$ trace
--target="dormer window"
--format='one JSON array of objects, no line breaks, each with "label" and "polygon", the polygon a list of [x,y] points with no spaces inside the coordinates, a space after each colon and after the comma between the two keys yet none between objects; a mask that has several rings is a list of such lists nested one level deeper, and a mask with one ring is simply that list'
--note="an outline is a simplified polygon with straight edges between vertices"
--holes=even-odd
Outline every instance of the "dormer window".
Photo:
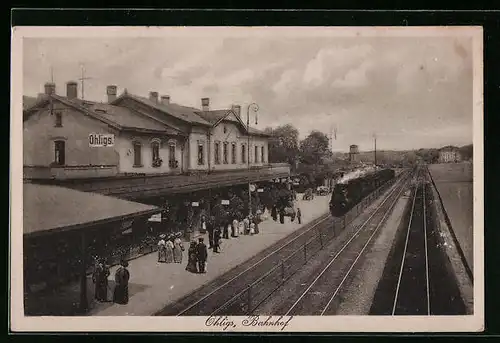
[{"label": "dormer window", "polygon": [[56,112],[55,115],[55,127],[62,127],[62,113],[60,112]]}]

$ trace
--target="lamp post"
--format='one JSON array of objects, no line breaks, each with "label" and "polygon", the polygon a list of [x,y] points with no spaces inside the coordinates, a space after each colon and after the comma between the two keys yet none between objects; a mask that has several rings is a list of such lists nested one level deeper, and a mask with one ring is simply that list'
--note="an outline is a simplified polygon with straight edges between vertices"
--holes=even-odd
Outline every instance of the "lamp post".
[{"label": "lamp post", "polygon": [[[247,145],[247,157],[248,179],[248,189],[249,203],[248,201],[249,207],[249,215],[253,214],[252,213],[251,202],[251,188],[250,167],[250,117],[249,113],[251,107],[253,112],[257,113],[258,109],[259,111],[259,107],[256,103],[252,103],[248,105],[247,110],[247,140],[248,138]],[[257,121],[257,116],[256,118],[256,123]]]}]

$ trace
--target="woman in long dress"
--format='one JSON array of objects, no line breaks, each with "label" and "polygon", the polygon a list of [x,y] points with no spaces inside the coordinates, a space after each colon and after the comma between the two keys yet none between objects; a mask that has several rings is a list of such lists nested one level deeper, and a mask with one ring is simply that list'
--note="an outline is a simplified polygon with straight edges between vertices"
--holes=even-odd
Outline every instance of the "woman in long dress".
[{"label": "woman in long dress", "polygon": [[166,262],[166,249],[165,234],[161,234],[163,235],[160,235],[160,240],[158,243],[158,262]]},{"label": "woman in long dress", "polygon": [[186,270],[193,273],[197,273],[198,272],[197,267],[197,261],[196,246],[196,242],[192,241],[188,250],[188,263],[186,267]]},{"label": "woman in long dress", "polygon": [[173,236],[172,238],[171,235],[167,241],[166,240],[165,251],[165,262],[168,263],[172,263],[173,261],[173,253],[174,245],[172,241]]},{"label": "woman in long dress", "polygon": [[184,250],[184,247],[180,238],[182,235],[181,231],[176,234],[176,237],[173,243],[174,244],[173,253],[173,258],[175,263],[182,263],[182,254]]}]

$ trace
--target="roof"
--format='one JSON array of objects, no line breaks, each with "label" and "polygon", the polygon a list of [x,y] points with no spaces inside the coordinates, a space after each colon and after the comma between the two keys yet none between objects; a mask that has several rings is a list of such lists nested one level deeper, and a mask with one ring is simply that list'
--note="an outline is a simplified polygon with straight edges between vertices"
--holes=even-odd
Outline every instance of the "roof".
[{"label": "roof", "polygon": [[[176,134],[179,132],[159,122],[141,115],[126,107],[116,106],[104,103],[91,102],[89,101],[78,99],[73,99],[69,101],[76,103],[80,106],[83,106],[88,109],[98,113],[100,115],[124,128],[134,129],[135,128],[145,129],[159,131],[166,131],[170,134]],[[85,101],[86,105],[82,105]]]},{"label": "roof", "polygon": [[38,102],[38,98],[34,97],[27,96],[23,96],[23,110],[25,110],[33,106]]},{"label": "roof", "polygon": [[459,149],[458,147],[452,146],[446,146],[441,148],[440,147],[439,151],[458,151]]},{"label": "roof", "polygon": [[[125,129],[136,130],[148,130],[170,134],[174,135],[179,133],[179,131],[169,127],[165,124],[146,117],[137,113],[131,109],[125,107],[115,106],[110,104],[102,103],[79,99],[68,99],[67,97],[56,95],[50,95],[54,99],[60,101],[69,106],[73,106],[75,108],[84,112],[90,113],[97,119],[112,125],[121,130]],[[29,112],[38,107],[44,105],[49,101],[49,97],[44,97],[28,108],[25,109],[25,112]]]},{"label": "roof", "polygon": [[[245,130],[247,126],[233,116],[228,115],[231,113],[235,113],[230,109],[221,109],[223,110],[200,111],[195,113],[202,117],[210,123],[215,124],[222,120],[231,122],[237,124],[241,124]],[[263,136],[270,137],[271,135],[257,129],[250,127],[249,130],[250,134]]]},{"label": "roof", "polygon": [[85,224],[96,224],[114,219],[128,218],[135,216],[158,212],[162,210],[157,207],[133,202],[119,199],[94,193],[83,192],[71,189],[56,186],[46,185],[24,184],[23,191],[23,231],[25,235],[61,229],[75,229]]},{"label": "roof", "polygon": [[160,111],[170,115],[180,120],[193,124],[199,124],[209,126],[212,124],[195,113],[201,110],[191,107],[179,105],[174,103],[165,104],[152,101],[148,98],[143,97],[135,95],[130,93],[126,93],[119,97],[129,97],[135,100],[147,105]]}]

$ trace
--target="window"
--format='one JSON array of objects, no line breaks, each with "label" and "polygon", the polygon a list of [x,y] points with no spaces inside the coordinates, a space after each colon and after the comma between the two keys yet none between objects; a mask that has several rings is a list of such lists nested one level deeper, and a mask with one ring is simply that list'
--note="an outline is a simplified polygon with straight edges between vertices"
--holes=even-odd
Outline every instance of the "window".
[{"label": "window", "polygon": [[160,158],[159,151],[159,146],[160,148],[159,142],[155,141],[156,142],[152,142],[151,147],[152,145],[152,159],[154,160],[158,160]]},{"label": "window", "polygon": [[220,164],[220,144],[219,142],[215,142],[214,145],[214,160],[215,164]]},{"label": "window", "polygon": [[133,142],[134,161],[134,167],[138,167],[142,166],[142,162],[141,149],[142,147],[140,142]]},{"label": "window", "polygon": [[259,163],[258,156],[258,146],[255,146],[255,163]]},{"label": "window", "polygon": [[204,163],[204,149],[203,142],[199,141],[198,142],[198,165],[203,165]]},{"label": "window", "polygon": [[265,157],[264,146],[262,146],[261,149],[261,162],[264,163],[265,163]]},{"label": "window", "polygon": [[246,163],[246,148],[245,144],[242,144],[241,147],[241,161],[242,163]]},{"label": "window", "polygon": [[228,164],[228,144],[229,143],[225,142],[223,144],[223,162],[224,164]]},{"label": "window", "polygon": [[56,165],[65,165],[65,141],[57,140],[59,141],[54,141],[55,158],[54,161]]},{"label": "window", "polygon": [[232,164],[236,164],[236,153],[237,155],[236,147],[236,143],[233,142],[232,145],[231,150]]},{"label": "window", "polygon": [[176,168],[178,167],[178,163],[176,159],[176,157],[175,144],[171,143],[169,145],[169,167],[172,168]]},{"label": "window", "polygon": [[58,112],[56,113],[55,114],[55,127],[62,127],[62,113]]},{"label": "window", "polygon": [[223,132],[226,133],[227,133],[227,128],[225,125],[223,128]]},{"label": "window", "polygon": [[160,157],[159,150],[160,152],[160,144],[158,141],[154,141],[151,143],[152,153],[152,166],[155,167],[159,167],[161,166]]}]

